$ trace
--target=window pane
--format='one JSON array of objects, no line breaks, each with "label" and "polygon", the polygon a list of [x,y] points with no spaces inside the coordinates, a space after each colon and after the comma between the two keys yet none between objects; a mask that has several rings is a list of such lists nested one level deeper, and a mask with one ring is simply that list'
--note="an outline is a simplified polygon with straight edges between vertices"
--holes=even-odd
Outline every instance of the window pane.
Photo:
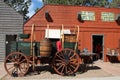
[{"label": "window pane", "polygon": [[90,20],[94,21],[95,19],[95,13],[94,12],[86,11],[82,11],[81,14],[83,20]]},{"label": "window pane", "polygon": [[114,13],[108,12],[103,12],[102,11],[101,16],[102,21],[114,21]]}]

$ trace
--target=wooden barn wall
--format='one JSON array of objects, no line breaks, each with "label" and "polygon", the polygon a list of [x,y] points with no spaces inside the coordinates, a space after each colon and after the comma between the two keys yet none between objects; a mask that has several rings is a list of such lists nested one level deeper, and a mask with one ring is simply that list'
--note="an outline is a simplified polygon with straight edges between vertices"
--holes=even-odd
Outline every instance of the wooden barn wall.
[{"label": "wooden barn wall", "polygon": [[[104,61],[106,61],[106,49],[109,48],[120,48],[120,30],[120,26],[116,21],[112,22],[105,22],[101,20],[101,12],[113,12],[115,15],[116,18],[117,14],[120,14],[120,9],[110,8],[94,7],[76,6],[65,6],[51,5],[47,5],[42,8],[24,24],[24,33],[31,33],[31,28],[32,24],[35,24],[36,26],[36,33],[38,33],[39,34],[35,34],[40,38],[37,38],[39,42],[43,37],[44,39],[44,32],[48,23],[50,26],[50,28],[61,28],[62,23],[63,24],[65,28],[69,28],[69,29],[73,30],[75,25],[79,25],[80,29],[79,42],[79,49],[82,50],[86,47],[90,50],[88,51],[92,51],[92,44],[91,36],[94,34],[102,34],[104,37]],[[77,13],[81,11],[91,11],[95,12],[95,21],[88,21],[80,22],[77,18]],[[49,11],[49,15],[50,14],[53,21],[52,22],[48,22],[45,17],[45,12],[46,10]],[[119,58],[120,60],[120,57]]]},{"label": "wooden barn wall", "polygon": [[5,52],[6,48],[5,50],[6,46],[5,48],[6,43],[5,45],[6,35],[12,35],[17,34],[15,35],[22,33],[23,33],[23,17],[12,8],[11,8],[6,4],[2,1],[4,0],[0,0],[0,60],[4,60],[6,51]]},{"label": "wooden barn wall", "polygon": [[[115,49],[119,48],[120,50],[120,31],[115,31],[108,29],[104,31],[104,29],[100,30],[90,30],[92,31],[88,30],[90,31],[85,31],[85,29],[80,28],[79,43],[78,48],[81,50],[85,49],[83,48],[88,48],[89,51],[92,51],[92,35],[96,34],[101,35],[103,35],[104,39],[103,45],[104,43],[103,47],[104,45],[103,49],[104,47],[104,53],[103,51],[104,55],[104,59],[106,62],[106,52],[107,48],[114,49]],[[43,30],[37,30],[39,29],[35,30],[36,37],[36,41],[38,41],[38,42],[44,38],[45,36],[45,31],[46,27],[45,26]],[[24,31],[24,33],[31,33],[31,30],[26,31],[28,30]],[[71,30],[73,30],[72,28]],[[30,41],[30,38],[29,39]]]}]

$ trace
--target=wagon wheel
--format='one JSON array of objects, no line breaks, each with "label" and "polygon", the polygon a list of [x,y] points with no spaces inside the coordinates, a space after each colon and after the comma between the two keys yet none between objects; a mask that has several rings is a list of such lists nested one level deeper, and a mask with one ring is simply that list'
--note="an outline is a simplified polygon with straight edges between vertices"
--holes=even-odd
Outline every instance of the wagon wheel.
[{"label": "wagon wheel", "polygon": [[60,51],[55,54],[53,61],[53,67],[56,72],[61,75],[66,75],[75,73],[78,69],[79,67],[79,55],[77,53],[70,49],[64,49]]},{"label": "wagon wheel", "polygon": [[27,57],[22,53],[18,52],[14,52],[10,54],[6,57],[4,64],[5,69],[9,75],[16,76],[16,77],[19,76],[24,76],[27,72],[29,68],[29,65]]}]

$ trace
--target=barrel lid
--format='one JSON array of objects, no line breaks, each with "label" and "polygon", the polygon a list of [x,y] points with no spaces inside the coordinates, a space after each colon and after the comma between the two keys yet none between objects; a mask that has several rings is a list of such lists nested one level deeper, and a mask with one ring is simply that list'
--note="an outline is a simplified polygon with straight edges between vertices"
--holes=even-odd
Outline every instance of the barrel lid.
[{"label": "barrel lid", "polygon": [[50,42],[51,44],[51,41],[49,39],[45,38],[40,41],[41,42]]}]

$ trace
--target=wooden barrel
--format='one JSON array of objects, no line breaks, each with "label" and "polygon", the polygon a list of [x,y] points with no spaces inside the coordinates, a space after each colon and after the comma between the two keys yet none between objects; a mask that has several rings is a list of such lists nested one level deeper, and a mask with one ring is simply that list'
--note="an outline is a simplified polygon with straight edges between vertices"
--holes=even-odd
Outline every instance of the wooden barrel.
[{"label": "wooden barrel", "polygon": [[51,54],[52,48],[52,44],[50,40],[48,39],[44,39],[40,41],[40,56],[43,57],[49,57]]}]

